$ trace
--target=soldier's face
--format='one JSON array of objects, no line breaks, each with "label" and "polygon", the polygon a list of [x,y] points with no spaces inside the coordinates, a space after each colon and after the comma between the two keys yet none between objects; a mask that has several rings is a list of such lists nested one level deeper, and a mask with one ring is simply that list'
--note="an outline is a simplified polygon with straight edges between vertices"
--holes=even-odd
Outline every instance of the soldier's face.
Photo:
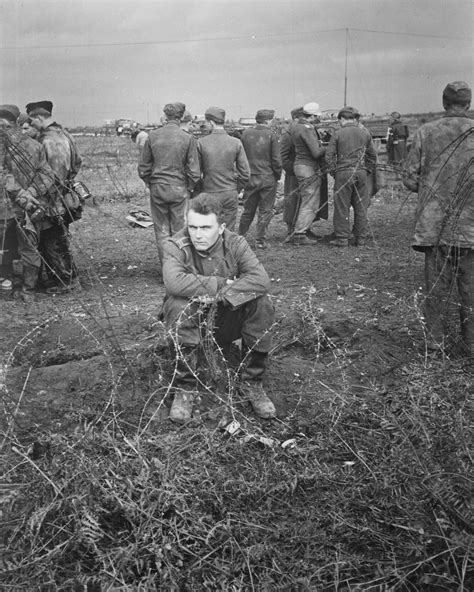
[{"label": "soldier's face", "polygon": [[214,245],[224,230],[226,224],[219,224],[216,216],[214,213],[205,215],[198,213],[191,209],[187,213],[187,223],[189,235],[194,247],[198,251],[206,251]]},{"label": "soldier's face", "polygon": [[30,117],[31,122],[31,126],[37,130],[40,131],[43,129],[44,125],[44,119],[41,115],[38,115]]}]

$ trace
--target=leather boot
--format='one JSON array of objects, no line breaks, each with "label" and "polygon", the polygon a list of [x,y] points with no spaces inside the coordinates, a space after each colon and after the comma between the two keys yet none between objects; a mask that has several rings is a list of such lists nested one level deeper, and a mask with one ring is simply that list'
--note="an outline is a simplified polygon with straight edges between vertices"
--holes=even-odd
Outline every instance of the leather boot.
[{"label": "leather boot", "polygon": [[14,299],[21,299],[21,295],[23,286],[23,263],[21,259],[16,259],[12,261],[12,295]]},{"label": "leather boot", "polygon": [[249,400],[255,413],[260,417],[266,419],[274,418],[276,414],[275,406],[266,393],[263,387],[262,382],[265,371],[268,358],[268,353],[251,350],[246,357],[246,362],[242,372],[240,388],[239,389],[242,395]]},{"label": "leather boot", "polygon": [[194,401],[197,389],[197,379],[196,374],[198,362],[198,346],[183,346],[174,354],[177,356],[176,371],[174,382],[174,397],[169,414],[169,419],[174,422],[179,423],[184,423],[191,420]]}]

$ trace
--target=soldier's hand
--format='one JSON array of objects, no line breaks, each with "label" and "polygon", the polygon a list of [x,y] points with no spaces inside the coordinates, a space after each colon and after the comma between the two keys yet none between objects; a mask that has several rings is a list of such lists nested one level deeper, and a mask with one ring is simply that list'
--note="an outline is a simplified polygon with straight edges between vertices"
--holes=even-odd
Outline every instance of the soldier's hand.
[{"label": "soldier's hand", "polygon": [[23,189],[18,192],[18,194],[15,200],[21,208],[25,209],[26,211],[33,210],[41,206],[40,202],[34,197],[26,190]]}]

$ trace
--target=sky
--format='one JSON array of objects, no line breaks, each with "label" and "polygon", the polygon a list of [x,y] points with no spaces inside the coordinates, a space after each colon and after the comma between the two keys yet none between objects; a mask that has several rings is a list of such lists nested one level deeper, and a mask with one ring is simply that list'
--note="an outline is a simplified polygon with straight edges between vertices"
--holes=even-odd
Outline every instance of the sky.
[{"label": "sky", "polygon": [[228,118],[253,117],[257,109],[274,108],[278,117],[288,117],[290,109],[308,102],[318,102],[323,110],[340,108],[344,103],[345,71],[347,75],[346,103],[355,106],[364,114],[384,114],[396,110],[403,113],[441,111],[441,91],[448,82],[461,79],[473,85],[473,0],[263,0],[175,1],[147,0],[0,0],[0,103],[16,103],[22,110],[28,101],[53,100],[55,119],[68,127],[103,124],[105,119],[132,118],[144,124],[158,121],[166,102],[183,101],[194,116],[212,105],[225,108]]}]

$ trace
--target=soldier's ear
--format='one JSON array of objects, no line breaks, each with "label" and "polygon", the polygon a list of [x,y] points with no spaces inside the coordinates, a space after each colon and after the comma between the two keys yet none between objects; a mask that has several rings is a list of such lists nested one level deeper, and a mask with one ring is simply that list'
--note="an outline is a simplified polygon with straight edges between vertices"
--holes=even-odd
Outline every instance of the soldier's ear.
[{"label": "soldier's ear", "polygon": [[221,224],[219,230],[219,234],[221,235],[224,231],[226,227],[226,223],[225,222]]}]

